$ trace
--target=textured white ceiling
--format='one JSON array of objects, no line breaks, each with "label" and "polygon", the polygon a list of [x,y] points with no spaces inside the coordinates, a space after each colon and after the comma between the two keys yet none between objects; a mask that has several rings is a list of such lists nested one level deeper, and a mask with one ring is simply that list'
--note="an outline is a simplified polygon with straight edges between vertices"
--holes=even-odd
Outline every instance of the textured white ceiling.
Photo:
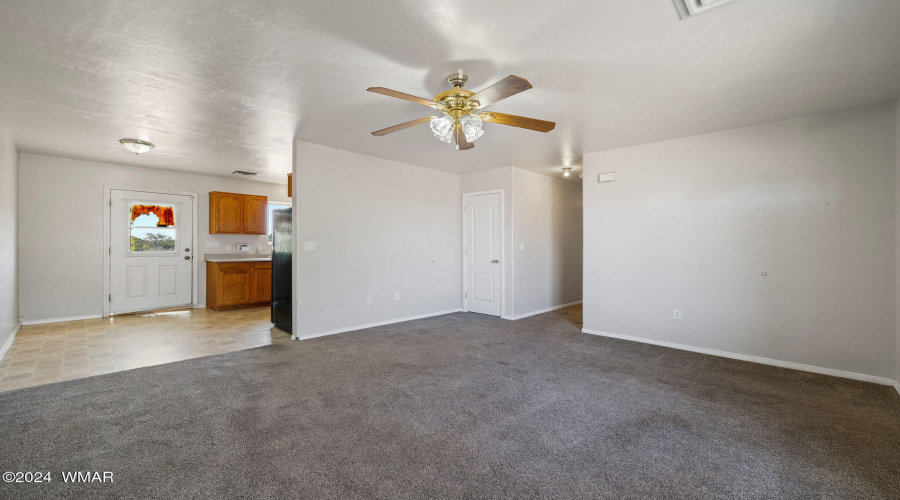
[{"label": "textured white ceiling", "polygon": [[[58,0],[8,0],[0,10],[0,115],[22,151],[223,176],[236,169],[260,171],[259,180],[279,183],[291,168],[292,138],[369,155],[459,173],[512,165],[557,176],[566,162],[580,168],[581,154],[895,99],[900,95],[900,0],[740,0],[682,22],[671,0],[512,0],[303,1],[299,0],[158,0],[154,2],[87,0],[62,5]],[[457,69],[470,74],[469,89],[474,91],[512,73],[529,79],[535,88],[490,107],[495,111],[557,121],[557,129],[547,135],[488,123],[474,150],[460,152],[432,137],[426,125],[379,138],[369,132],[432,113],[422,106],[366,92],[368,86],[383,86],[427,98],[447,88],[444,77]],[[116,142],[124,136],[148,140],[158,145],[152,152],[135,158]]]}]

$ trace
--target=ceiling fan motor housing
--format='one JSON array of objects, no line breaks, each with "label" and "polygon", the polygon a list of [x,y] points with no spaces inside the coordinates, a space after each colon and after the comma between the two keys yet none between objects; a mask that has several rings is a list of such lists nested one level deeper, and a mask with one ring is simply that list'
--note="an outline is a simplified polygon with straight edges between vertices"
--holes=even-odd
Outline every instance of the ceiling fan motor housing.
[{"label": "ceiling fan motor housing", "polygon": [[478,107],[479,102],[466,100],[474,94],[474,92],[460,89],[468,81],[468,76],[462,73],[448,75],[447,80],[454,88],[437,94],[433,99],[437,106],[435,107],[453,117],[456,122],[463,116],[471,113]]}]

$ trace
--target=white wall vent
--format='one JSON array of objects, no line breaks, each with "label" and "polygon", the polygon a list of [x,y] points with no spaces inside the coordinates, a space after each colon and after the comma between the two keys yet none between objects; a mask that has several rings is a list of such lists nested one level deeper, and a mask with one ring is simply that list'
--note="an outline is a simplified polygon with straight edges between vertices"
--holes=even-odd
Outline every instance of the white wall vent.
[{"label": "white wall vent", "polygon": [[735,0],[673,0],[676,6],[682,19],[684,19],[707,11],[734,1]]}]

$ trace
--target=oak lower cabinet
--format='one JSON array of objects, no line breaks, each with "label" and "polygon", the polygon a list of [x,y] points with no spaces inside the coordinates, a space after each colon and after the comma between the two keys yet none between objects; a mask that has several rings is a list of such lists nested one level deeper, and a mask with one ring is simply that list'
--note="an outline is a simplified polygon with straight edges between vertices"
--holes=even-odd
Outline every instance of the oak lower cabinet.
[{"label": "oak lower cabinet", "polygon": [[207,278],[206,299],[208,308],[218,311],[265,304],[271,302],[271,262],[207,262]]},{"label": "oak lower cabinet", "polygon": [[251,302],[256,303],[267,303],[271,301],[272,293],[272,275],[271,262],[255,262],[253,272],[251,294]]}]

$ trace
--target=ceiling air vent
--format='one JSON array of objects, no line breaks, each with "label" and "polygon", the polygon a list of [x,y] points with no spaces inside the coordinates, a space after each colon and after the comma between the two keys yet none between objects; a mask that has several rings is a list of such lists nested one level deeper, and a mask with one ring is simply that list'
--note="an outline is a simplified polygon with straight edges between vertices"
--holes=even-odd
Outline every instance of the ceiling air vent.
[{"label": "ceiling air vent", "polygon": [[251,177],[259,175],[259,173],[255,172],[243,171],[239,170],[236,170],[231,173],[235,175],[246,176]]},{"label": "ceiling air vent", "polygon": [[682,19],[684,19],[707,11],[734,1],[735,0],[673,0],[676,6]]}]

